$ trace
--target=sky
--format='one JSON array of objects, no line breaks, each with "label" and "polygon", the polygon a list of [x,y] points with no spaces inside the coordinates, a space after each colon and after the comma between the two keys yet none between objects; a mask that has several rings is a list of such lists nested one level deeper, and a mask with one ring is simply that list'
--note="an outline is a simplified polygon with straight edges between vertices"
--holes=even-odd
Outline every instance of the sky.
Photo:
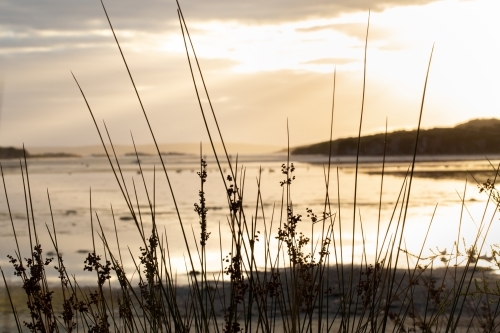
[{"label": "sky", "polygon": [[[411,129],[417,126],[426,70],[433,44],[434,50],[422,121],[423,128],[453,126],[473,118],[498,117],[500,109],[500,25],[498,0],[264,0],[243,1],[223,0],[180,0],[181,5],[224,139],[229,142],[287,146],[287,128],[291,147],[329,140],[334,74],[336,69],[336,80],[333,137],[357,136],[362,101],[364,48],[369,11],[370,15],[366,64],[366,88],[362,133],[371,134],[384,131],[387,120],[389,129]],[[0,121],[0,146],[67,146],[94,145],[100,142],[92,120],[71,73],[78,79],[101,129],[105,121],[115,144],[131,144],[131,134],[137,144],[151,144],[152,139],[100,2],[75,0],[0,0],[0,90],[2,94]],[[197,143],[208,139],[189,68],[174,0],[104,0],[105,5],[140,94],[157,140],[161,143]],[[202,95],[202,105],[207,108],[207,99]],[[209,117],[208,124],[215,131],[213,120]]]}]

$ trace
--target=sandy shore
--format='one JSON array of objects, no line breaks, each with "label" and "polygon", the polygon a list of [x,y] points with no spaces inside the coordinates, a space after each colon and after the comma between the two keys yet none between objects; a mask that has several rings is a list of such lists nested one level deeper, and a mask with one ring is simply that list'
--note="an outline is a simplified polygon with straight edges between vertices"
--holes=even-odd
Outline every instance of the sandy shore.
[{"label": "sandy shore", "polygon": [[[480,327],[490,313],[494,315],[499,312],[494,301],[498,301],[498,296],[478,294],[477,285],[483,289],[485,284],[490,286],[492,292],[496,291],[495,284],[499,282],[500,276],[495,270],[487,269],[470,270],[464,275],[464,267],[437,268],[433,270],[429,267],[411,272],[399,269],[395,272],[392,296],[375,302],[376,318],[380,324],[386,311],[392,319],[388,321],[391,328],[396,321],[404,319],[406,328],[421,322],[428,322],[430,318],[437,318],[435,329],[443,327],[451,316],[458,319],[458,312],[453,313],[454,294],[475,293],[476,297],[468,296],[464,302],[464,296],[460,296],[458,304],[464,304],[459,322],[461,329],[465,330],[470,325]],[[362,304],[367,292],[360,288],[366,280],[366,267],[352,267],[353,280],[351,280],[351,267],[347,265],[341,268],[331,267],[322,273],[324,283],[322,293],[326,296],[320,301],[314,302],[312,319],[314,326],[318,324],[321,314],[321,322],[329,322],[335,332],[342,324],[342,317],[349,313],[351,320],[365,322],[370,314],[370,303]],[[276,320],[277,330],[287,323],[290,309],[285,308],[282,312],[273,307],[276,298],[264,296],[266,305],[260,308],[254,303],[251,311],[252,321],[255,326],[259,316],[267,316]],[[209,281],[209,290],[215,290],[214,310],[219,322],[224,322],[224,308],[229,304],[230,284],[226,275],[226,281]],[[12,323],[12,309],[4,286],[0,291],[0,326],[9,328]],[[21,317],[27,319],[26,297],[21,285],[16,284],[8,286],[16,308]],[[192,301],[192,290],[187,286],[179,286],[176,291],[177,301],[181,308]],[[58,286],[54,285],[53,303],[56,314],[61,313],[63,297]],[[264,279],[269,280],[269,274],[260,271],[253,279],[244,279],[250,285],[259,283],[263,285]],[[393,271],[381,271],[379,289],[386,293],[388,285],[383,283],[384,279],[392,278]],[[281,269],[280,276],[283,288],[290,287],[290,271]],[[115,302],[121,291],[116,288],[110,288]],[[289,297],[286,292],[281,295],[284,304],[290,304]],[[348,289],[352,286],[351,299],[349,303]],[[96,288],[84,287],[88,292]],[[302,318],[307,318],[307,314],[303,311]],[[464,282],[459,290],[462,277]],[[343,269],[345,278],[340,275]],[[108,295],[108,301],[112,298]]]}]

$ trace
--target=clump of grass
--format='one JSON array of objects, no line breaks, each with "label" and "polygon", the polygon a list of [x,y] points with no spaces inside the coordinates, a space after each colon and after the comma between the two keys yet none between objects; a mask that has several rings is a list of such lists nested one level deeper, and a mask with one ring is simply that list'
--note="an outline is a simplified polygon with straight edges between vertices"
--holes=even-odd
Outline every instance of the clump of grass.
[{"label": "clump of grass", "polygon": [[[499,311],[500,287],[492,288],[485,271],[476,279],[485,237],[493,221],[481,221],[474,243],[461,249],[460,227],[452,253],[438,253],[427,258],[421,256],[427,239],[422,240],[421,253],[411,254],[404,245],[404,231],[415,164],[416,150],[402,183],[392,216],[384,229],[379,213],[375,259],[368,259],[364,244],[360,263],[355,262],[353,242],[351,262],[345,263],[342,224],[340,220],[340,201],[336,213],[329,196],[331,159],[325,167],[325,199],[323,212],[317,213],[308,208],[305,212],[308,223],[292,202],[296,167],[288,160],[282,166],[282,197],[278,221],[264,217],[259,175],[257,181],[258,193],[254,211],[246,210],[244,193],[245,169],[232,163],[224,145],[224,153],[221,158],[215,150],[211,131],[208,126],[194,71],[198,70],[205,95],[210,99],[182,11],[178,6],[178,15],[194,85],[219,172],[224,184],[222,195],[226,196],[231,249],[223,249],[220,244],[220,270],[207,269],[206,244],[214,239],[206,228],[211,221],[204,191],[207,164],[200,150],[200,179],[199,200],[193,207],[199,217],[199,237],[193,229],[194,246],[193,250],[178,209],[165,164],[123,53],[108,16],[109,23],[156,146],[165,178],[171,190],[187,253],[186,259],[187,285],[178,285],[172,268],[167,235],[157,228],[154,195],[149,193],[138,156],[136,152],[150,212],[140,211],[134,182],[135,204],[131,197],[114,149],[108,150],[83,90],[75,79],[100,137],[113,173],[135,224],[141,243],[139,256],[132,258],[138,283],[132,282],[131,273],[125,271],[115,223],[115,238],[118,245],[118,254],[110,250],[110,238],[104,233],[99,216],[90,209],[93,249],[88,255],[83,268],[96,274],[96,284],[90,287],[81,287],[67,271],[58,247],[55,224],[52,219],[52,230],[46,225],[57,259],[45,257],[38,238],[32,206],[27,162],[21,163],[31,252],[27,258],[21,255],[13,222],[12,226],[17,246],[14,256],[8,256],[17,277],[21,280],[26,304],[21,304],[13,295],[3,276],[17,331],[44,332],[194,332],[198,333],[279,332],[417,332],[496,331]],[[488,194],[488,202],[500,207],[500,196],[495,186],[496,178],[479,184],[480,190]],[[60,280],[57,290],[47,282],[47,270],[54,264]],[[365,239],[362,218],[357,219],[355,193],[352,236],[359,231]],[[300,232],[298,225],[310,223],[311,235]],[[426,77],[420,111],[419,128],[423,110],[428,73]],[[500,268],[499,250],[493,249],[493,261]],[[151,230],[146,230],[142,220],[147,216],[152,220]],[[263,264],[257,264],[256,253],[264,253]],[[96,240],[104,249],[100,255],[96,250]],[[331,123],[333,119],[335,88],[334,82]],[[380,207],[382,202],[383,171],[380,189]],[[224,144],[218,123],[216,134]],[[116,277],[117,285],[112,287],[111,277]],[[359,145],[355,172],[357,181]],[[215,113],[210,102],[210,112],[216,121]],[[222,166],[226,163],[229,167],[229,175]],[[5,196],[8,204],[7,190],[4,181]],[[406,262],[406,269],[401,268],[401,262]],[[443,262],[443,267],[436,268],[438,262]],[[19,310],[27,306],[28,313]],[[365,45],[365,72],[366,77],[366,49]]]}]

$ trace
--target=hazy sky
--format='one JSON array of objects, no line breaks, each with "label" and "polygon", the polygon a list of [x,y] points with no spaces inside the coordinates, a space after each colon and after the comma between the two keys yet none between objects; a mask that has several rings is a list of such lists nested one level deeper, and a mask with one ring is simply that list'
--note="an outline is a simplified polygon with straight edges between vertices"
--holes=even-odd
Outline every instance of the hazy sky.
[{"label": "hazy sky", "polygon": [[[328,140],[334,66],[338,70],[334,130],[334,137],[356,135],[361,105],[364,41],[369,7],[371,16],[368,46],[366,99],[363,134],[383,131],[387,117],[391,129],[414,128],[417,123],[426,68],[433,42],[435,48],[423,118],[423,127],[450,126],[476,117],[498,117],[500,113],[500,19],[500,0],[433,1],[429,0],[274,0],[236,1],[232,0],[181,0],[182,6],[225,140],[231,142],[286,145],[286,123],[288,118],[292,146]],[[3,104],[0,121],[0,145],[54,146],[98,144],[99,140],[90,116],[70,73],[74,72],[80,82],[98,121],[107,124],[115,143],[130,143],[130,131],[138,143],[147,144],[152,142],[126,72],[99,1],[63,0],[0,0],[0,79],[3,83]],[[173,0],[106,0],[105,4],[141,95],[158,141],[168,143],[208,141],[192,82]]]}]

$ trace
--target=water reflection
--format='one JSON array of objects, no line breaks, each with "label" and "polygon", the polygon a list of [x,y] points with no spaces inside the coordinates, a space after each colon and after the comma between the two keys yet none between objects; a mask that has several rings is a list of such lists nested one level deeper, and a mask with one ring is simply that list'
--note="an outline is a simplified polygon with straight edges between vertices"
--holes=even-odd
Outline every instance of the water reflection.
[{"label": "water reflection", "polygon": [[[458,248],[463,255],[473,245],[481,225],[492,223],[483,247],[476,250],[486,266],[491,256],[490,244],[498,243],[500,232],[495,203],[488,203],[487,193],[479,193],[476,182],[484,182],[496,174],[488,160],[448,161],[420,161],[416,167],[409,200],[405,198],[409,184],[405,177],[410,161],[391,161],[386,166],[381,193],[381,164],[379,160],[364,161],[360,168],[356,207],[354,212],[354,165],[348,160],[334,161],[329,176],[330,181],[328,197],[325,184],[329,174],[324,159],[300,157],[295,163],[295,179],[292,183],[291,194],[294,214],[303,215],[298,230],[317,239],[324,231],[323,221],[315,224],[307,217],[309,208],[316,216],[331,215],[334,222],[333,239],[338,253],[342,244],[343,263],[375,260],[376,252],[388,246],[397,246],[408,253],[425,257],[436,255],[445,259]],[[59,245],[69,272],[76,274],[80,282],[93,281],[96,276],[83,271],[83,260],[92,248],[90,223],[92,206],[94,224],[99,219],[106,234],[112,251],[117,252],[118,248],[114,233],[114,222],[117,226],[120,246],[128,271],[134,272],[134,262],[128,258],[128,248],[137,257],[141,243],[137,229],[106,159],[101,157],[89,157],[77,159],[29,160],[30,186],[36,226],[44,251],[54,251],[46,226],[53,227],[47,192],[50,196]],[[154,157],[141,156],[142,170],[148,192],[154,204],[154,212],[150,208],[141,175],[133,157],[122,158],[122,168],[128,194],[143,223],[146,235],[152,227],[152,213],[156,215],[157,228],[166,235],[162,241],[168,243],[173,266],[182,276],[186,271],[185,246],[172,196],[158,160]],[[285,189],[279,184],[285,177],[279,170],[286,157],[282,155],[244,156],[238,160],[238,173],[246,176],[239,186],[244,189],[243,207],[248,222],[256,218],[258,230],[264,232],[264,225],[271,227],[274,235],[286,216],[286,207],[282,203]],[[231,243],[227,204],[223,180],[213,160],[208,159],[208,179],[204,186],[208,211],[208,230],[211,234],[207,244],[208,267],[220,270],[221,261],[220,242],[224,258],[230,251]],[[196,173],[199,168],[197,156],[182,155],[167,157],[167,168],[182,222],[187,230],[191,249],[196,249],[192,234],[199,235],[198,217],[194,209],[194,203],[198,202],[199,178]],[[23,186],[18,163],[7,161],[4,166],[6,183],[12,216],[20,244],[22,257],[27,257],[29,250],[27,214],[32,215],[25,205]],[[12,271],[5,255],[14,253],[15,245],[6,202],[4,198],[0,202],[0,264],[10,276]],[[256,246],[257,264],[263,264],[265,254],[262,242]],[[404,267],[417,259],[401,252],[400,266]],[[270,237],[271,255],[276,253],[277,239]],[[394,236],[404,226],[404,237],[399,239]],[[479,238],[481,244],[487,229],[483,229]],[[260,179],[260,200],[258,195],[257,179]],[[98,252],[104,252],[102,243],[98,243]],[[324,221],[327,228],[330,219]],[[447,255],[441,254],[446,249]]]}]

